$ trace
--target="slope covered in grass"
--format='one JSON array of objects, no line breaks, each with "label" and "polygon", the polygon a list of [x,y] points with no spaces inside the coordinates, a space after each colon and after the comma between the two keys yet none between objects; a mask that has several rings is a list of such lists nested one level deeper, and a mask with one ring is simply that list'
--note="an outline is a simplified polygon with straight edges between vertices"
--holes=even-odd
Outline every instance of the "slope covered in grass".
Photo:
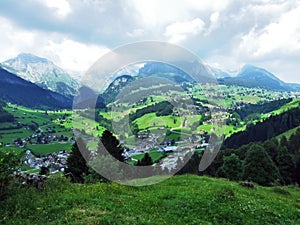
[{"label": "slope covered in grass", "polygon": [[297,127],[296,127],[285,132],[277,136],[276,137],[277,140],[280,140],[284,135],[288,140],[291,136],[291,135],[295,134],[298,129],[300,129],[300,126],[299,126]]},{"label": "slope covered in grass", "polygon": [[300,190],[296,188],[282,187],[264,187],[256,186],[252,189],[243,187],[238,184],[222,179],[185,175],[173,177],[161,183],[151,186],[135,187],[104,183],[88,185],[69,184],[64,178],[49,178],[45,190],[27,189],[18,190],[1,204],[0,219],[0,224],[300,224]]}]

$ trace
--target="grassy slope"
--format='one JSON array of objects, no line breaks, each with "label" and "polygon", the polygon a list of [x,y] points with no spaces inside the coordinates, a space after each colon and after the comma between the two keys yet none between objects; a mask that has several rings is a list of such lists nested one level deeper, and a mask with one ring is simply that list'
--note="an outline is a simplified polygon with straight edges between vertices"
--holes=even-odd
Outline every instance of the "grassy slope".
[{"label": "grassy slope", "polygon": [[276,135],[276,139],[281,140],[282,137],[285,136],[286,136],[287,139],[289,139],[291,135],[295,133],[299,128],[300,130],[300,126],[299,126],[295,128],[294,128],[283,133],[277,136]]},{"label": "grassy slope", "polygon": [[[300,103],[300,99],[298,98],[299,99],[295,99],[288,103],[284,105],[278,109],[268,113],[264,114],[261,115],[261,122],[264,118],[265,119],[270,115],[278,115],[289,110],[293,108],[295,108],[299,106],[298,104]],[[292,134],[296,132],[296,130],[300,128],[300,126],[299,126],[295,128],[294,128],[283,133],[275,137],[275,138],[279,140],[285,135],[288,140]]]},{"label": "grassy slope", "polygon": [[173,177],[161,183],[152,186],[136,187],[125,186],[114,184],[74,185],[61,180],[48,180],[47,190],[39,191],[32,189],[24,189],[18,192],[3,203],[3,207],[0,213],[0,223],[5,224],[300,224],[300,189],[286,187],[280,188],[268,188],[257,186],[253,189],[242,187],[236,183],[221,179],[185,175]]},{"label": "grassy slope", "polygon": [[295,99],[288,103],[284,105],[278,109],[271,112],[267,113],[261,115],[261,119],[265,119],[266,118],[270,115],[278,115],[293,108],[299,107],[298,106],[299,102],[300,104],[300,99],[298,98],[299,99]]}]

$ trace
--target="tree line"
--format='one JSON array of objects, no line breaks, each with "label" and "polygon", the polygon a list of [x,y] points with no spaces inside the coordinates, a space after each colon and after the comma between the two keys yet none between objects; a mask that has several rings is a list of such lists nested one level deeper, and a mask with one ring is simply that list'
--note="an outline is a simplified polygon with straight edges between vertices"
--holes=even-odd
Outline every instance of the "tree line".
[{"label": "tree line", "polygon": [[224,142],[224,146],[228,148],[236,148],[240,146],[245,145],[251,142],[258,142],[265,141],[274,137],[280,134],[296,127],[300,126],[300,108],[298,107],[284,112],[278,115],[273,115],[266,119],[261,122],[257,122],[256,124],[248,124],[246,130],[234,134],[228,138]]},{"label": "tree line", "polygon": [[267,113],[278,109],[284,105],[290,102],[291,102],[292,99],[288,98],[290,99],[282,99],[264,103],[253,104],[249,104],[243,107],[233,110],[230,111],[235,112],[240,116],[241,120],[245,120],[248,116],[252,114],[256,114]]},{"label": "tree line", "polygon": [[224,177],[234,181],[247,180],[252,181],[262,185],[268,185],[277,184],[286,185],[298,183],[300,186],[300,127],[295,133],[291,135],[289,139],[284,136],[283,135],[279,142],[276,138],[262,142],[254,142],[241,146],[238,148],[226,148],[221,150],[212,164],[205,173],[212,176],[219,177]]},{"label": "tree line", "polygon": [[130,124],[131,123],[136,119],[141,117],[149,113],[151,113],[155,112],[156,114],[156,116],[166,116],[172,114],[174,106],[170,103],[167,101],[163,101],[158,103],[139,109],[138,109],[134,112],[130,114],[129,115]]},{"label": "tree line", "polygon": [[15,120],[14,116],[9,113],[5,110],[2,108],[6,106],[6,103],[2,101],[0,101],[0,123],[9,122],[14,122]]}]

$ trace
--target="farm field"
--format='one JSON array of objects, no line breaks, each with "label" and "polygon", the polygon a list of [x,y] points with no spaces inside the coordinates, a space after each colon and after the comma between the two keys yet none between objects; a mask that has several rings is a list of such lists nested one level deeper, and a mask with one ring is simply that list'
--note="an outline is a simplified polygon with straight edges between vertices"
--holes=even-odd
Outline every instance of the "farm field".
[{"label": "farm field", "polygon": [[[70,123],[71,125],[70,115],[71,117],[71,111],[66,110],[56,111],[34,110],[19,106],[8,104],[5,110],[13,115],[16,121],[13,123],[5,123],[1,124],[0,131],[0,139],[2,146],[7,150],[13,149],[19,151],[30,150],[34,153],[40,155],[44,155],[62,150],[70,151],[71,147],[70,141],[64,142],[57,141],[46,144],[42,144],[36,143],[37,144],[26,143],[26,147],[18,148],[13,142],[14,140],[19,139],[24,139],[33,135],[37,134],[37,132],[45,132],[48,130],[53,130],[55,136],[60,137],[68,137],[69,141],[72,137],[72,133]],[[34,130],[29,127],[33,124],[35,125]],[[19,125],[23,125],[17,129],[13,128]],[[8,128],[12,127],[12,129]]]},{"label": "farm field", "polygon": [[[73,136],[72,129],[85,130],[86,135],[93,137],[101,135],[106,128],[102,127],[96,122],[88,118],[82,117],[76,119],[72,118],[72,112],[68,110],[62,110],[50,111],[29,109],[24,107],[9,104],[4,109],[15,117],[16,123],[0,123],[0,138],[1,146],[10,149],[5,145],[14,147],[13,141],[19,138],[23,139],[36,133],[24,125],[29,125],[36,124],[39,131],[44,132],[50,129],[55,131],[55,135],[59,137],[68,137],[68,142],[58,142],[46,144],[34,144],[28,143],[26,148],[31,150],[37,154],[47,154],[64,149],[69,151],[71,147],[70,141]],[[218,131],[218,128],[209,123],[199,124],[203,116],[201,115],[185,115],[183,118],[177,115],[157,116],[153,113],[148,113],[131,122],[138,126],[139,131],[144,131],[148,130],[157,134],[159,128],[165,127],[166,138],[178,141],[181,134],[175,130],[180,130],[182,133],[181,137],[188,137],[193,134],[197,134],[203,131],[210,133],[214,130],[217,134],[229,137],[234,133],[246,129],[246,124],[242,122],[238,126],[228,125]],[[257,103],[257,102],[285,96],[285,93],[280,93],[272,92],[260,89],[251,89],[233,86],[227,87],[223,85],[215,86],[199,86],[195,85],[187,90],[193,97],[203,101],[203,106],[216,107],[213,105],[205,103],[205,92],[212,89],[223,93],[222,97],[217,101],[221,101],[226,104],[224,106],[229,108],[237,102]],[[123,116],[143,108],[151,106],[156,102],[161,102],[168,96],[152,95],[141,103],[128,110],[118,112],[108,111],[100,111],[100,115],[109,120],[117,121]],[[300,100],[296,99],[280,108],[269,113],[260,115],[261,120],[267,118],[270,114],[275,115],[294,107],[298,106]],[[134,136],[128,136],[123,142],[129,145],[135,145]],[[94,141],[89,141],[87,146],[91,149],[95,149],[98,143]],[[17,128],[18,124],[22,124],[24,126]],[[111,108],[114,103],[108,104]],[[170,95],[178,93],[173,91]],[[252,122],[257,122],[257,119]]]}]

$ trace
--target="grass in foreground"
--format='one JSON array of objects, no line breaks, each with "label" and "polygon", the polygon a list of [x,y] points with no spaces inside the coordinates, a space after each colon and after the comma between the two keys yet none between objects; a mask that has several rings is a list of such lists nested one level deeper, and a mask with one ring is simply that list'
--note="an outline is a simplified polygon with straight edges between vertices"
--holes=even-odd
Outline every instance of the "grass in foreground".
[{"label": "grass in foreground", "polygon": [[135,187],[101,183],[92,185],[85,185],[71,184],[63,178],[48,178],[46,190],[26,189],[18,190],[1,204],[0,219],[0,224],[300,224],[300,190],[296,188],[282,187],[274,187],[268,188],[257,186],[253,189],[243,187],[236,183],[221,179],[185,175],[173,177],[161,183],[151,186]]}]

